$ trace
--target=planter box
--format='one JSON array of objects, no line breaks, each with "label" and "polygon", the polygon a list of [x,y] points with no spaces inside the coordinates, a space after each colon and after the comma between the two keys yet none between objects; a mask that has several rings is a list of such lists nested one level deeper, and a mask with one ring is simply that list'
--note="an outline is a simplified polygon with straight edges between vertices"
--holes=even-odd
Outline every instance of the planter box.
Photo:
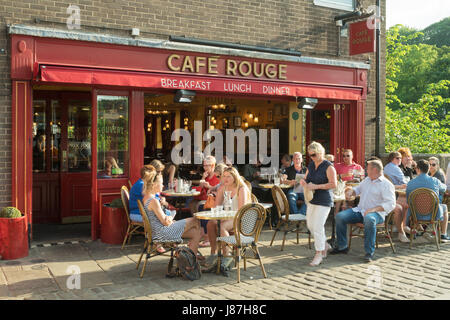
[{"label": "planter box", "polygon": [[19,218],[0,218],[0,253],[1,259],[6,260],[19,259],[28,256],[29,249],[28,242],[28,228],[26,216],[23,216]]},{"label": "planter box", "polygon": [[101,241],[108,244],[122,244],[127,230],[128,225],[128,221],[125,210],[122,208],[113,208],[108,205],[110,204],[104,204],[102,209],[101,230]]}]

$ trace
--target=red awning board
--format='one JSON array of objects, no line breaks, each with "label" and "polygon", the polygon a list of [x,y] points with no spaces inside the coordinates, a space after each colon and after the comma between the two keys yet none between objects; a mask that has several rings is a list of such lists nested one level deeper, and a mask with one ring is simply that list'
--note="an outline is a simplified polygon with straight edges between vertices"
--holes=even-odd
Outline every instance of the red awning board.
[{"label": "red awning board", "polygon": [[41,66],[38,81],[54,83],[87,84],[85,85],[107,85],[125,87],[150,88],[173,89],[182,89],[209,92],[218,92],[232,94],[264,95],[277,96],[306,97],[332,99],[361,100],[362,88],[354,87],[329,87],[321,85],[313,85],[264,81],[240,80],[208,77],[177,75],[177,76],[158,73],[153,73],[107,70],[103,69],[83,68],[52,66]]}]

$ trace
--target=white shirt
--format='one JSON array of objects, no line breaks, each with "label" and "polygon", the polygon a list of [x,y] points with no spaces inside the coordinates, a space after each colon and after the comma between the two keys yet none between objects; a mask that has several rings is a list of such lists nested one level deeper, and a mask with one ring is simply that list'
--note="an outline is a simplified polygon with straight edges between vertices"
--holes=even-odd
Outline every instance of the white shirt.
[{"label": "white shirt", "polygon": [[357,208],[353,208],[353,212],[360,212],[364,215],[366,211],[375,207],[380,206],[384,207],[384,211],[378,212],[383,218],[394,209],[396,204],[395,189],[394,185],[390,182],[382,175],[378,178],[372,181],[368,176],[361,182],[359,186],[353,188],[356,194],[356,195],[360,195],[360,200]]}]

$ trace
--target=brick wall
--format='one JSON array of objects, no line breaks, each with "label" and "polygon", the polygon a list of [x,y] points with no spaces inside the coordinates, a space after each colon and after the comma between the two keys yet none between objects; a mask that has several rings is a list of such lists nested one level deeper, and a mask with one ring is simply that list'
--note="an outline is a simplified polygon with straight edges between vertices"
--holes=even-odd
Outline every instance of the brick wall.
[{"label": "brick wall", "polygon": [[[0,48],[6,48],[6,54],[0,54],[0,207],[9,205],[11,200],[11,88],[9,76],[9,64],[10,60],[6,25],[18,23],[66,29],[67,9],[70,4],[79,6],[81,13],[81,30],[114,35],[128,36],[132,27],[140,28],[142,38],[167,38],[167,35],[183,35],[190,37],[232,42],[278,48],[293,48],[301,51],[304,56],[366,61],[369,57],[373,63],[369,79],[372,92],[368,96],[366,110],[366,156],[375,152],[375,123],[371,121],[375,116],[375,54],[360,55],[353,57],[348,57],[348,38],[341,38],[341,56],[337,58],[337,30],[333,17],[346,12],[313,5],[313,0],[217,0],[213,1],[195,0],[138,0],[134,1],[120,0],[73,0],[69,1],[49,0],[24,0],[18,1],[0,0]],[[385,60],[385,22],[382,24],[382,61]],[[362,0],[364,8],[375,4],[375,0]],[[381,151],[384,151],[384,124],[381,129]],[[384,123],[384,93],[381,101],[382,123]],[[382,0],[382,14],[385,15],[385,0]],[[382,76],[386,71],[384,61],[381,66]],[[384,92],[384,75],[380,90]]]}]

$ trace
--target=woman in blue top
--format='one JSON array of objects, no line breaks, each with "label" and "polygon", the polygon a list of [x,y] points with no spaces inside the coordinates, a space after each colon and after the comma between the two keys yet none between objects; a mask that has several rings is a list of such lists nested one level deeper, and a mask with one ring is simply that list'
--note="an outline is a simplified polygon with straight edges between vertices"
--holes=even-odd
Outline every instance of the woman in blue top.
[{"label": "woman in blue top", "polygon": [[310,265],[315,266],[319,265],[326,256],[327,252],[332,247],[326,242],[325,227],[325,223],[331,208],[334,204],[332,189],[336,188],[337,182],[336,171],[332,163],[324,159],[325,150],[321,144],[313,141],[308,147],[307,151],[312,160],[309,164],[306,173],[306,179],[301,180],[301,184],[304,188],[308,188],[314,191],[314,196],[307,206],[306,219],[307,217],[307,226],[314,238],[316,252],[315,256]]}]

